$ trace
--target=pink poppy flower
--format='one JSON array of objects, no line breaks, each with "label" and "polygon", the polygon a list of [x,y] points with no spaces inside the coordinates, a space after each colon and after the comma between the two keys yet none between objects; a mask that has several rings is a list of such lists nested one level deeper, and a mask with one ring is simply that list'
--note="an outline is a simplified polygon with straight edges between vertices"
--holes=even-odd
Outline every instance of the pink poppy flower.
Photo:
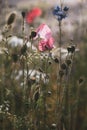
[{"label": "pink poppy flower", "polygon": [[45,24],[41,24],[36,30],[37,35],[36,38],[39,36],[41,39],[38,46],[39,51],[51,50],[54,46],[54,38],[53,40],[51,29]]},{"label": "pink poppy flower", "polygon": [[26,22],[30,24],[31,23],[35,20],[35,18],[41,15],[42,13],[41,9],[39,8],[34,8],[26,14]]},{"label": "pink poppy flower", "polygon": [[54,40],[51,36],[50,38],[46,40],[45,38],[45,40],[43,39],[40,41],[38,47],[39,51],[43,51],[50,50],[53,48],[54,48]]}]

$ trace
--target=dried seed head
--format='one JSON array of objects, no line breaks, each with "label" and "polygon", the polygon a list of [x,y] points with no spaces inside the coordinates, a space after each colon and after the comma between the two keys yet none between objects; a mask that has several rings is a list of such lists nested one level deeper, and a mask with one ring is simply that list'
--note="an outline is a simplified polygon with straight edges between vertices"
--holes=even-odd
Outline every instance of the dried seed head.
[{"label": "dried seed head", "polygon": [[49,60],[48,62],[50,66],[52,64],[53,63]]},{"label": "dried seed head", "polygon": [[74,53],[75,51],[75,45],[72,45],[71,48],[71,52]]},{"label": "dried seed head", "polygon": [[71,53],[71,46],[69,46],[67,47],[68,53]]},{"label": "dried seed head", "polygon": [[73,46],[69,46],[67,47],[68,53],[74,53],[75,51],[75,45],[71,45]]},{"label": "dried seed head", "polygon": [[13,23],[16,17],[16,13],[12,12],[14,13],[11,13],[9,17],[8,16],[7,25],[9,25],[13,24]]},{"label": "dried seed head", "polygon": [[68,66],[71,65],[72,61],[68,59],[67,58],[66,63]]},{"label": "dried seed head", "polygon": [[27,45],[26,44],[22,46],[24,47],[21,48],[21,54],[24,55],[26,53],[27,49]]},{"label": "dried seed head", "polygon": [[61,69],[59,72],[59,76],[62,78],[64,74],[64,73]]},{"label": "dried seed head", "polygon": [[13,61],[16,63],[18,60],[18,55],[15,53],[13,53],[12,56]]},{"label": "dried seed head", "polygon": [[65,70],[67,67],[68,66],[64,63],[61,64],[61,69]]},{"label": "dried seed head", "polygon": [[82,85],[84,81],[84,77],[80,77],[78,81],[78,84],[81,85]]},{"label": "dried seed head", "polygon": [[27,14],[23,11],[22,10],[21,14],[23,18],[24,19],[26,15]]},{"label": "dried seed head", "polygon": [[54,59],[55,63],[59,63],[59,59],[57,58]]},{"label": "dried seed head", "polygon": [[37,92],[39,91],[35,92],[34,97],[35,102],[37,102],[40,96],[39,92]]}]

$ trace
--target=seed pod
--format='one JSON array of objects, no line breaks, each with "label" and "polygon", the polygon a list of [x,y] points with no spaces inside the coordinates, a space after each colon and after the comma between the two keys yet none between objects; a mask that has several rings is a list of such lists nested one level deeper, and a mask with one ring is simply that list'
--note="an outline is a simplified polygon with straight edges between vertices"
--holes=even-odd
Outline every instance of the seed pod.
[{"label": "seed pod", "polygon": [[35,102],[37,102],[40,96],[39,92],[37,92],[39,91],[35,92],[34,97]]},{"label": "seed pod", "polygon": [[16,17],[16,14],[15,13],[11,13],[9,17],[8,16],[7,25],[9,25],[13,24],[14,21]]},{"label": "seed pod", "polygon": [[81,85],[83,84],[84,80],[83,76],[82,78],[81,76],[78,81],[78,84]]},{"label": "seed pod", "polygon": [[71,65],[72,61],[68,59],[67,58],[66,63],[68,66]]},{"label": "seed pod", "polygon": [[57,58],[54,59],[55,63],[59,63],[59,59]]},{"label": "seed pod", "polygon": [[62,78],[64,74],[64,73],[61,69],[59,72],[59,76]]},{"label": "seed pod", "polygon": [[32,38],[36,37],[37,33],[35,31],[31,31],[30,39],[34,39]]},{"label": "seed pod", "polygon": [[18,60],[18,55],[15,53],[13,53],[12,56],[13,61],[16,63]]},{"label": "seed pod", "polygon": [[71,53],[71,49],[72,51],[71,46],[69,46],[67,47],[68,53]]},{"label": "seed pod", "polygon": [[74,53],[75,51],[75,45],[72,45],[71,48],[71,53]]},{"label": "seed pod", "polygon": [[21,14],[23,18],[24,19],[26,15],[27,14],[23,11],[22,13],[21,11]]},{"label": "seed pod", "polygon": [[27,45],[26,44],[22,46],[24,47],[21,48],[21,54],[24,55],[26,53],[27,49]]},{"label": "seed pod", "polygon": [[67,67],[68,66],[64,63],[61,64],[61,69],[65,70]]}]

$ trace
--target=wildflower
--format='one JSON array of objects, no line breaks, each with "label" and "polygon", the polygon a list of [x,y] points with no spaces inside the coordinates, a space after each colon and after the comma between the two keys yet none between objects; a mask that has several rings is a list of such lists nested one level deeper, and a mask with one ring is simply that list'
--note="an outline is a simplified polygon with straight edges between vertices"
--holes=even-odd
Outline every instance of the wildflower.
[{"label": "wildflower", "polygon": [[40,37],[41,41],[40,39],[38,47],[39,51],[51,50],[54,46],[54,38],[53,40],[51,29],[45,24],[41,24],[36,30],[37,34],[36,38],[39,37]]},{"label": "wildflower", "polygon": [[36,39],[38,36],[43,39],[47,39],[52,36],[52,32],[50,28],[45,24],[42,24],[36,29],[37,35]]},{"label": "wildflower", "polygon": [[65,18],[67,17],[67,13],[69,9],[69,8],[65,6],[63,9],[61,7],[57,6],[56,6],[53,11],[53,15],[56,16],[58,21],[60,21]]},{"label": "wildflower", "polygon": [[41,9],[39,8],[34,8],[26,14],[26,22],[30,24],[31,23],[35,20],[35,18],[41,15],[42,13]]}]

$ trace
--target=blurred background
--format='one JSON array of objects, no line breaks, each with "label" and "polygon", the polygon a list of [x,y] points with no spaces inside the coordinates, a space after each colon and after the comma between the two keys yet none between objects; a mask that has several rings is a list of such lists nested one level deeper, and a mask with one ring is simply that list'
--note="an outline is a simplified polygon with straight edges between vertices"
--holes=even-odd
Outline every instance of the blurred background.
[{"label": "blurred background", "polygon": [[[71,130],[87,130],[87,0],[62,0],[63,2],[63,6],[68,6],[69,10],[68,17],[62,21],[62,27],[61,25],[62,35],[62,47],[67,48],[67,46],[72,45],[70,44],[75,44],[79,51],[77,55],[75,55],[75,58],[73,64],[73,70],[71,74],[71,79],[69,84],[71,93],[70,98],[71,112],[70,114],[72,115],[71,120],[72,125],[71,125],[73,128],[73,124],[77,127],[73,129],[74,128],[68,129]],[[8,49],[11,54],[7,56],[7,52],[4,56],[0,54],[0,96],[1,94],[0,101],[0,107],[2,106],[4,100],[6,100],[10,101],[11,107],[8,113],[0,113],[0,125],[0,130],[39,130],[37,129],[32,129],[34,128],[28,129],[29,124],[31,126],[33,125],[28,123],[31,123],[33,119],[36,119],[36,115],[38,117],[39,121],[42,119],[43,115],[42,110],[43,112],[43,109],[41,105],[40,114],[37,110],[32,107],[33,111],[34,109],[34,115],[32,111],[28,111],[28,110],[30,106],[29,102],[24,100],[23,97],[23,88],[19,87],[22,82],[22,76],[21,80],[16,80],[15,77],[22,68],[22,65],[19,65],[20,60],[16,62],[18,63],[14,63],[12,57],[13,52],[19,56],[20,56],[20,52],[21,48],[8,48]],[[15,12],[16,14],[16,20],[13,26],[14,26],[13,30],[11,30],[12,35],[21,38],[22,36],[22,27],[23,21],[21,13],[24,12],[22,11],[28,12],[34,8],[34,7],[38,7],[42,10],[42,14],[34,20],[32,24],[27,24],[29,23],[25,22],[25,36],[29,37],[30,32],[30,28],[32,27],[36,29],[40,24],[45,23],[51,28],[53,36],[55,40],[55,46],[59,47],[59,27],[57,19],[54,17],[52,12],[54,7],[54,6],[59,5],[60,7],[60,0],[0,0],[0,47],[1,49],[3,45],[4,46],[1,33],[2,35],[3,28],[6,24],[8,16],[11,12]],[[51,68],[51,72],[52,79],[49,84],[48,89],[49,87],[51,91],[53,96],[47,97],[47,104],[50,103],[48,106],[47,123],[49,127],[47,130],[51,130],[51,125],[51,124],[55,123],[56,118],[55,115],[55,104],[57,87],[56,86],[56,69],[57,65],[53,63],[53,68]],[[80,78],[82,83],[78,88],[78,82]],[[16,70],[16,74],[15,75],[14,70]],[[40,122],[41,124],[43,126],[43,122]],[[56,128],[52,127],[52,130],[55,129]],[[0,108],[0,112],[1,112],[2,107]],[[7,103],[5,102],[4,104],[8,104],[8,101]],[[32,117],[32,120],[28,117]],[[40,130],[44,130],[46,129],[38,129]],[[36,122],[34,122],[36,127]],[[73,120],[76,119],[76,122]],[[74,113],[76,114],[74,117]],[[39,104],[42,105],[44,104]],[[69,117],[69,112],[68,115]]]}]

